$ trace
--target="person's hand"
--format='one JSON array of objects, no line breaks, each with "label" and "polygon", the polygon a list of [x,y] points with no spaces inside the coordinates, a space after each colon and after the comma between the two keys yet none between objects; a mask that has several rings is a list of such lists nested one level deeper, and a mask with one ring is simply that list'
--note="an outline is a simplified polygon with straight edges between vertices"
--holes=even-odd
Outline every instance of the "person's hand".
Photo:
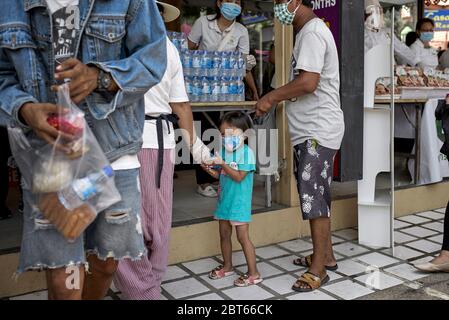
[{"label": "person's hand", "polygon": [[257,91],[258,90],[254,91],[253,92],[253,101],[258,101],[259,99],[259,95]]},{"label": "person's hand", "polygon": [[[79,103],[92,93],[97,87],[97,82],[99,73],[99,69],[96,67],[87,66],[80,61],[74,58],[72,58],[65,61],[60,65],[56,69],[55,79],[61,81],[65,79],[70,79],[69,89],[72,100],[75,104]],[[52,89],[56,91],[56,87]]]},{"label": "person's hand", "polygon": [[211,160],[211,166],[220,166],[224,164],[224,160],[222,158],[219,154],[220,153],[215,153],[214,157]]},{"label": "person's hand", "polygon": [[26,124],[33,129],[37,136],[48,143],[54,145],[63,152],[70,153],[71,149],[60,143],[55,143],[59,136],[60,137],[67,141],[72,141],[75,137],[59,131],[49,124],[47,120],[51,115],[58,114],[63,114],[68,111],[64,111],[55,104],[41,103],[26,103],[21,107],[19,112],[21,117]]},{"label": "person's hand", "polygon": [[257,61],[254,55],[247,55],[246,62],[246,69],[247,71],[251,71],[257,64]]},{"label": "person's hand", "polygon": [[201,163],[201,168],[213,177],[217,178],[219,176],[219,172],[218,171],[211,168],[211,166],[203,163],[202,165]]},{"label": "person's hand", "polygon": [[271,98],[270,94],[268,94],[259,99],[256,105],[256,117],[261,117],[267,113],[272,108],[274,104]]}]

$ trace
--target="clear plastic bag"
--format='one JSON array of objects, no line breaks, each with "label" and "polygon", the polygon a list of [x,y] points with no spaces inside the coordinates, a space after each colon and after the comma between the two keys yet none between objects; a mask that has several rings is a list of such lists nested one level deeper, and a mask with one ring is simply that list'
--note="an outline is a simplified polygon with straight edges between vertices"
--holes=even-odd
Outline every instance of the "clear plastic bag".
[{"label": "clear plastic bag", "polygon": [[[44,144],[33,137],[33,133],[26,134],[22,128],[16,127],[8,128],[11,150],[23,176],[25,187],[31,191],[38,198],[36,205],[47,219],[70,241],[75,241],[95,218],[97,214],[121,200],[121,196],[115,186],[113,170],[84,118],[84,114],[71,100],[68,85],[66,84],[59,87],[58,96],[58,104],[61,108],[60,115],[53,115],[48,118],[48,123],[61,132],[70,135],[73,139],[67,140],[60,135],[56,141],[55,145]],[[62,145],[71,152],[65,152],[57,147]]]}]

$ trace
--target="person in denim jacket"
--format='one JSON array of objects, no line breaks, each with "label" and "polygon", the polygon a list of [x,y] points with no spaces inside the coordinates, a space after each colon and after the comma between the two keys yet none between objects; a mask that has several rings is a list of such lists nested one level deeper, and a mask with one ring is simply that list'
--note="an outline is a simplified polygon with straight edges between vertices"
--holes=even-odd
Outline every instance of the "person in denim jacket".
[{"label": "person in denim jacket", "polygon": [[[107,292],[119,261],[123,259],[139,260],[145,253],[142,231],[140,224],[140,205],[139,166],[136,155],[141,148],[144,119],[144,94],[161,80],[166,68],[166,32],[154,0],[0,0],[2,11],[0,18],[0,110],[1,122],[13,126],[21,126],[25,131],[31,144],[37,146],[54,142],[59,133],[46,122],[48,115],[57,111],[55,86],[69,80],[72,99],[86,114],[86,120],[114,169],[116,185],[123,200],[100,213],[82,237],[73,243],[68,243],[36,207],[35,201],[28,186],[24,186],[24,228],[18,273],[30,270],[45,270],[47,278],[50,299],[102,299]],[[76,26],[61,43],[56,42],[66,30],[61,31],[61,27],[69,28],[69,22]],[[65,41],[71,45],[67,52],[58,46]],[[65,25],[55,13],[61,14],[68,13]]]}]

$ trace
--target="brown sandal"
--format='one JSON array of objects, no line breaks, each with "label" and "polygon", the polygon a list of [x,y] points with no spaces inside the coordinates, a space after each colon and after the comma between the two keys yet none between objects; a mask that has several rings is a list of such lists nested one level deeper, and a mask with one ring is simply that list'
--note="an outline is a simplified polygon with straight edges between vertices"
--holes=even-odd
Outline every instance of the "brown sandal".
[{"label": "brown sandal", "polygon": [[[311,272],[306,272],[296,281],[295,285],[292,286],[292,290],[299,292],[310,292],[315,290],[319,288],[325,284],[330,281],[330,279],[328,275],[327,275],[322,279],[314,274],[310,273]],[[301,284],[304,284],[309,287],[302,287]]]},{"label": "brown sandal", "polygon": [[[304,267],[309,268],[312,264],[312,255],[308,255],[308,256],[302,258],[298,258],[293,261],[294,266],[295,265]],[[333,265],[335,266],[325,266],[326,270],[331,271],[336,271],[338,268],[338,264]]]}]

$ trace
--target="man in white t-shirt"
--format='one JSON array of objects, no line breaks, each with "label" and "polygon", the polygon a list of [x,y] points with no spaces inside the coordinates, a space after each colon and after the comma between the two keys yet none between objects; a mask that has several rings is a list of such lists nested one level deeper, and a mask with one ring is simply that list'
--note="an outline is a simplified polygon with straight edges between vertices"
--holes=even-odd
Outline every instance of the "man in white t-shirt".
[{"label": "man in white t-shirt", "polygon": [[[140,175],[142,199],[141,224],[148,253],[139,261],[124,260],[120,262],[114,281],[115,285],[121,291],[123,299],[134,300],[160,300],[160,285],[168,264],[169,244],[172,216],[174,160],[176,143],[173,123],[178,122],[180,129],[186,133],[184,137],[190,146],[194,160],[200,162],[210,160],[210,151],[196,136],[194,129],[192,112],[185,86],[184,77],[181,60],[177,49],[171,41],[167,39],[167,69],[160,83],[149,90],[145,95],[145,108],[146,118],[143,136],[143,148],[139,154],[139,158],[141,165]],[[166,23],[177,19],[181,13],[178,8],[162,2],[156,1],[159,9]]]},{"label": "man in white t-shirt", "polygon": [[256,115],[261,116],[282,101],[287,101],[286,107],[290,133],[293,146],[296,171],[296,176],[303,218],[310,221],[314,249],[313,254],[302,259],[295,259],[294,264],[309,267],[308,271],[299,278],[291,289],[301,292],[308,292],[316,289],[330,280],[325,270],[336,270],[338,267],[333,253],[331,237],[331,192],[330,187],[333,176],[334,157],[340,148],[345,129],[343,113],[340,104],[340,93],[339,62],[337,48],[331,32],[324,22],[315,15],[312,9],[313,0],[275,0],[274,14],[280,22],[287,25],[292,24],[297,32],[292,61],[292,74],[290,83],[271,92],[258,101]]}]

